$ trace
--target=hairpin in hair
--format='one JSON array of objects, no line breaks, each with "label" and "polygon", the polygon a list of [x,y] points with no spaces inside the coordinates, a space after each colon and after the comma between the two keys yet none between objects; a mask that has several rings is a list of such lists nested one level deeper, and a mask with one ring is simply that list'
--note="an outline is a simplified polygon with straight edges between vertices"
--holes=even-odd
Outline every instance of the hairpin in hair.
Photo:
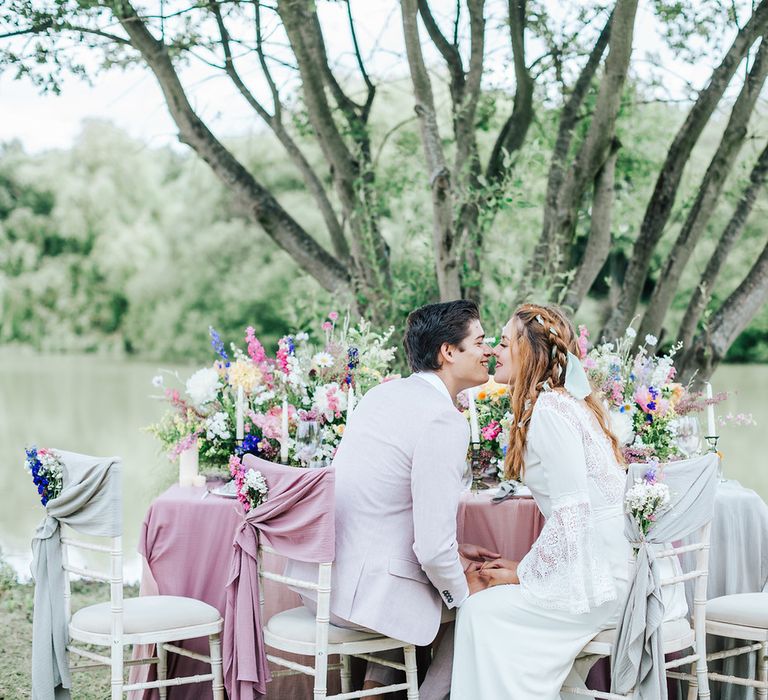
[{"label": "hairpin in hair", "polygon": [[550,333],[556,336],[558,336],[559,335],[557,331],[554,327],[550,327],[549,329]]},{"label": "hairpin in hair", "polygon": [[550,389],[549,381],[547,380],[546,379],[542,385],[542,390],[545,391],[550,391],[551,387]]},{"label": "hairpin in hair", "polygon": [[556,355],[557,351],[557,346],[553,344],[551,354],[551,358],[554,359]]},{"label": "hairpin in hair", "polygon": [[535,316],[535,320],[540,324],[543,326],[545,326],[544,320],[543,319],[540,314],[538,314]]}]

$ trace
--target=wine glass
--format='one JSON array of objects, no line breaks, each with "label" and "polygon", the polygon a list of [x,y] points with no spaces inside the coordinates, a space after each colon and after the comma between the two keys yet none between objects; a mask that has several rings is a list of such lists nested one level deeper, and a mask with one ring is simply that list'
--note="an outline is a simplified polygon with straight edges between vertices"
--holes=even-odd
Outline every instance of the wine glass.
[{"label": "wine glass", "polygon": [[700,426],[697,416],[681,416],[675,420],[676,434],[675,443],[682,453],[687,457],[700,452],[701,441]]},{"label": "wine glass", "polygon": [[305,466],[312,466],[316,456],[320,448],[320,436],[319,423],[314,420],[300,420],[297,425],[296,438],[296,455],[298,460]]}]

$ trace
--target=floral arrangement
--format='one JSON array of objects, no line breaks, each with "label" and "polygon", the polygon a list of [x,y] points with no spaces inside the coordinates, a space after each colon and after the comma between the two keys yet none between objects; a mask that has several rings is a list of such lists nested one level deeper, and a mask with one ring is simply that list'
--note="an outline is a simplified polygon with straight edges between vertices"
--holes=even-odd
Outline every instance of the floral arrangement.
[{"label": "floral arrangement", "polygon": [[609,410],[613,430],[622,445],[625,458],[628,463],[643,462],[654,459],[660,462],[684,458],[691,454],[682,437],[684,418],[726,398],[725,392],[707,400],[675,380],[674,358],[681,346],[675,344],[667,354],[655,355],[651,349],[657,345],[657,338],[647,335],[642,346],[633,353],[636,342],[636,331],[630,326],[619,341],[600,344],[587,352],[589,332],[580,325],[578,342],[583,364],[593,387],[601,394]]},{"label": "floral arrangement", "polygon": [[[479,453],[475,455],[486,478],[496,479],[503,473],[504,459],[509,441],[509,431],[512,415],[510,410],[509,389],[507,385],[496,383],[492,377],[488,382],[480,387],[475,394],[475,403],[479,432]],[[469,417],[468,407],[469,403],[466,391],[458,395],[459,408]]]},{"label": "floral arrangement", "polygon": [[38,448],[33,446],[26,449],[25,467],[31,473],[34,483],[41,498],[41,502],[45,507],[49,501],[59,496],[63,486],[63,465],[60,455],[54,451],[46,448]]},{"label": "floral arrangement", "polygon": [[239,458],[233,455],[230,459],[229,463],[230,471],[235,483],[237,496],[238,501],[242,504],[246,513],[262,504],[267,499],[268,491],[267,483],[261,471],[250,468],[246,471]]},{"label": "floral arrangement", "polygon": [[[244,333],[245,350],[233,344],[227,349],[219,334],[209,327],[211,345],[218,358],[211,365],[198,370],[185,383],[183,392],[166,386],[163,374],[153,378],[153,384],[162,390],[170,408],[158,423],[148,428],[161,442],[169,459],[174,460],[183,450],[198,445],[201,463],[208,468],[226,469],[231,455],[254,454],[264,459],[304,466],[295,437],[299,421],[315,421],[319,427],[319,451],[314,460],[329,461],[334,455],[344,430],[350,390],[359,398],[375,385],[392,378],[389,373],[397,349],[388,345],[394,330],[393,326],[383,333],[372,330],[370,323],[364,320],[351,327],[347,317],[339,324],[339,313],[331,312],[322,324],[316,342],[305,330],[281,337],[274,357],[269,357],[250,326]],[[239,445],[236,441],[238,395],[242,395],[243,439]]]},{"label": "floral arrangement", "polygon": [[658,463],[652,463],[642,478],[636,478],[633,486],[628,489],[625,498],[625,512],[633,517],[643,535],[647,535],[660,513],[664,511],[669,505],[671,498],[669,487],[661,481],[661,476],[658,469]]}]

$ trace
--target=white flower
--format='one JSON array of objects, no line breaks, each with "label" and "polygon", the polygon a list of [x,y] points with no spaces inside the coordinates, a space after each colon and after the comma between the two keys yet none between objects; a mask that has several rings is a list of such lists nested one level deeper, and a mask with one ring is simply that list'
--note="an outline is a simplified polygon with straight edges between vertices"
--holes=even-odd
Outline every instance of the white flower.
[{"label": "white flower", "polygon": [[627,445],[631,443],[635,437],[632,418],[630,412],[610,411],[611,429],[621,445]]},{"label": "white flower", "polygon": [[164,381],[162,375],[157,375],[153,377],[152,381],[152,385],[157,388],[163,387],[164,383]]},{"label": "white flower", "polygon": [[223,440],[227,440],[231,438],[231,434],[227,424],[227,415],[223,412],[217,412],[207,419],[205,423],[206,431],[206,438],[209,440],[213,440],[220,437]]},{"label": "white flower", "polygon": [[215,399],[219,388],[221,388],[218,372],[212,368],[203,368],[194,373],[186,382],[186,391],[192,402],[195,407],[200,408]]},{"label": "white flower", "polygon": [[328,368],[333,366],[334,360],[333,356],[326,352],[318,352],[313,356],[312,361],[313,366],[320,368]]},{"label": "white flower", "polygon": [[626,329],[625,334],[628,337],[632,339],[636,337],[637,333],[634,328],[633,329],[631,326]]},{"label": "white flower", "polygon": [[308,333],[304,332],[300,332],[296,334],[294,338],[295,342],[302,342],[306,341],[310,338],[309,337]]},{"label": "white flower", "polygon": [[645,343],[650,346],[654,346],[657,344],[658,340],[655,336],[651,334],[647,334],[645,337]]}]

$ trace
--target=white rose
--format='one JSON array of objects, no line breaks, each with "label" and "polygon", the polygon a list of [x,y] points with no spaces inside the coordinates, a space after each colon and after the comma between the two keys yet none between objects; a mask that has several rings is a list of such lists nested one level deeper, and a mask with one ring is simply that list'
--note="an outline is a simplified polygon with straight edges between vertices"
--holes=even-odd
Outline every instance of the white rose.
[{"label": "white rose", "polygon": [[216,398],[217,391],[221,386],[218,373],[214,368],[204,368],[194,373],[186,382],[186,392],[195,407],[200,408],[212,401]]},{"label": "white rose", "polygon": [[626,412],[614,411],[610,411],[610,415],[611,429],[621,445],[628,445],[634,440],[634,433],[632,419],[630,414]]}]

